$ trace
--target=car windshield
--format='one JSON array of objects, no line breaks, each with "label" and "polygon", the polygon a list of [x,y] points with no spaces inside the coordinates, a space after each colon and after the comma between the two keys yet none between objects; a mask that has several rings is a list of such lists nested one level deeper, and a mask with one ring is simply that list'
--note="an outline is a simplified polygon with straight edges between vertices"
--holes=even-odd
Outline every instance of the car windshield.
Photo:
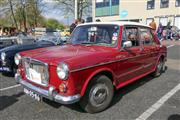
[{"label": "car windshield", "polygon": [[96,45],[111,46],[115,46],[117,44],[119,32],[119,26],[115,25],[82,25],[84,26],[80,26],[76,28],[71,36],[70,41],[71,44],[85,44]]},{"label": "car windshield", "polygon": [[39,40],[42,41],[49,41],[54,43],[55,44],[59,44],[61,41],[60,34],[57,32],[46,32],[44,35],[43,34]]}]

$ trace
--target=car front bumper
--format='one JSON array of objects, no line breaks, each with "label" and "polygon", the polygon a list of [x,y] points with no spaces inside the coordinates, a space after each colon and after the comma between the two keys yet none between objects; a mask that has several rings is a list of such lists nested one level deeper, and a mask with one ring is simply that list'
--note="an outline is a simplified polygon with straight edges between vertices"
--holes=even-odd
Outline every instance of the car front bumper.
[{"label": "car front bumper", "polygon": [[16,82],[21,84],[23,87],[32,91],[41,96],[56,102],[63,104],[71,104],[79,101],[80,99],[80,94],[78,94],[71,96],[63,96],[57,93],[57,91],[55,91],[54,87],[49,87],[49,89],[47,90],[41,88],[33,85],[23,80],[22,80],[21,76],[17,73],[15,75]]}]

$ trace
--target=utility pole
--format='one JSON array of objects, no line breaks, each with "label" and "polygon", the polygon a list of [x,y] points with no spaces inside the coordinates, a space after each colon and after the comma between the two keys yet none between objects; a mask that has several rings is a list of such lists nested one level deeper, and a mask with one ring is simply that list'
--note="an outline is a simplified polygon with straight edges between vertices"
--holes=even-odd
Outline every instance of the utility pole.
[{"label": "utility pole", "polygon": [[75,19],[78,19],[78,0],[75,0]]},{"label": "utility pole", "polygon": [[26,15],[26,1],[24,0],[20,1],[22,2],[23,8],[23,15],[24,21],[23,19],[24,28],[24,32],[27,32],[27,29],[26,18],[27,20]]}]

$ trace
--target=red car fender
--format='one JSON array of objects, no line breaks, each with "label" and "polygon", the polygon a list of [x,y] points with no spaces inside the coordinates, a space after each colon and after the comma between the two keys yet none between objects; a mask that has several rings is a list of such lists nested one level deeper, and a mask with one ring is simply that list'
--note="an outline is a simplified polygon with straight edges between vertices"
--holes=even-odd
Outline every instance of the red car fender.
[{"label": "red car fender", "polygon": [[90,81],[90,79],[91,81],[93,77],[99,73],[105,71],[107,71],[111,73],[113,77],[113,86],[115,81],[114,80],[114,74],[112,70],[108,68],[101,68],[97,70],[91,73],[91,74],[87,79],[83,85],[82,89],[81,90],[80,95],[83,96]]}]

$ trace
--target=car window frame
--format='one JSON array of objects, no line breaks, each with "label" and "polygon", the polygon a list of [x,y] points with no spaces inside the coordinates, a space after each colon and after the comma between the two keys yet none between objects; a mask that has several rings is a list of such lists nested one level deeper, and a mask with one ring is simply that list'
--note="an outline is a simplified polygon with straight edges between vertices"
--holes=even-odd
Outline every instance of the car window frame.
[{"label": "car window frame", "polygon": [[140,41],[142,46],[148,46],[157,45],[156,40],[155,42],[155,37],[153,33],[153,30],[151,28],[143,26],[140,26],[138,27],[139,31],[139,40],[140,38],[141,31],[140,28],[149,30],[150,33],[152,37],[151,42],[152,40],[151,44],[144,44],[144,41],[143,43],[141,39]]},{"label": "car window frame", "polygon": [[[123,26],[122,39],[123,37],[123,32],[125,32],[126,40],[127,41],[128,41],[127,38],[127,30],[125,30],[129,27],[133,27],[137,28],[137,38],[139,45],[137,46],[132,46],[128,48],[128,49],[141,47],[141,43],[139,37],[139,28],[138,27],[140,26],[136,25],[125,25]],[[121,48],[123,48],[123,42],[121,38]]]},{"label": "car window frame", "polygon": [[[121,30],[121,26],[120,26],[116,24],[94,24],[90,25],[88,24],[86,25],[82,25],[83,26],[94,26],[92,25],[96,26],[100,26],[104,25],[111,26],[117,26],[118,28],[117,33],[118,31],[117,35],[118,34],[116,43],[111,45],[104,45],[98,44],[94,44],[92,45],[99,46],[103,46],[112,48],[116,48],[118,46],[119,42],[118,43],[119,39]],[[69,44],[73,44],[71,41],[73,35],[75,30],[72,31],[74,32],[72,32],[70,37],[69,40],[70,41]],[[76,28],[81,27],[81,24],[80,26],[78,26],[74,29],[78,29]],[[81,45],[83,45],[82,43]]]}]

